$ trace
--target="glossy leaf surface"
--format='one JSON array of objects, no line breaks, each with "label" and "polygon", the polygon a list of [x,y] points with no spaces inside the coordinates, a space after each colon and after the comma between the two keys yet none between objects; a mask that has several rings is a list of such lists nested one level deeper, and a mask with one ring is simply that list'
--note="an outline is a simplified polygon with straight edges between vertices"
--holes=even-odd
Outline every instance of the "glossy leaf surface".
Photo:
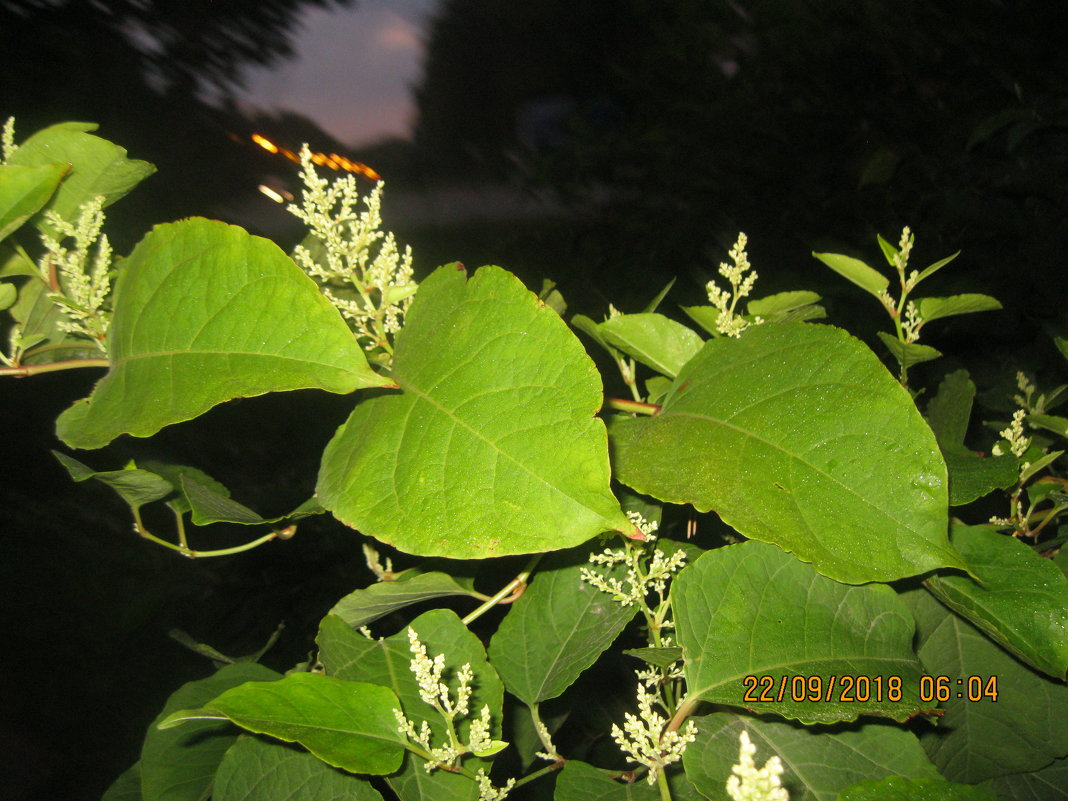
[{"label": "glossy leaf surface", "polygon": [[362,351],[340,315],[306,275],[273,243],[222,223],[198,219],[158,226],[140,242],[124,265],[115,292],[114,318],[109,336],[110,369],[87,400],[79,401],[59,418],[56,429],[61,439],[74,448],[99,448],[124,432],[144,438],[173,423],[193,418],[225,400],[309,387],[340,393],[390,383],[370,370]]},{"label": "glossy leaf surface", "polygon": [[925,584],[936,597],[1019,658],[1055,678],[1064,679],[1068,666],[1068,580],[1054,564],[1014,537],[997,533],[985,527],[955,525],[951,532],[951,542],[967,561],[978,580],[964,576],[934,575]]},{"label": "glossy leaf surface", "polygon": [[483,267],[468,281],[463,271],[449,265],[436,271],[422,284],[396,342],[393,376],[403,392],[362,402],[330,442],[324,454],[316,491],[321,503],[346,524],[409,553],[475,558],[558,549],[576,545],[606,530],[633,531],[610,490],[607,444],[603,423],[594,417],[602,402],[600,380],[588,355],[558,315],[540,302],[513,276],[497,267]]},{"label": "glossy leaf surface", "polygon": [[724,521],[749,538],[775,543],[834,579],[847,582],[887,581],[947,566],[964,565],[947,542],[946,470],[935,439],[910,399],[867,348],[843,331],[819,325],[779,324],[752,327],[739,338],[712,339],[682,370],[656,417],[615,419],[610,430],[618,479],[638,491],[668,502],[693,504],[699,511],[715,510]]},{"label": "glossy leaf surface", "polygon": [[400,765],[403,749],[391,710],[397,706],[397,696],[388,688],[374,684],[346,681],[313,673],[293,673],[276,682],[249,682],[225,692],[199,709],[181,710],[170,715],[159,724],[161,728],[176,727],[188,721],[225,718],[250,731],[301,745],[326,763],[356,773],[382,774],[392,772]]},{"label": "glossy leaf surface", "polygon": [[682,366],[699,351],[704,341],[689,328],[663,315],[652,313],[619,315],[600,323],[598,327],[605,341],[609,344],[658,372],[673,378],[677,375]]},{"label": "glossy leaf surface", "polygon": [[886,290],[889,284],[888,278],[865,263],[858,259],[841,254],[813,252],[813,256],[840,275],[876,297]]},{"label": "glossy leaf surface", "polygon": [[[862,714],[882,715],[900,721],[919,711],[918,682],[923,669],[910,648],[914,630],[909,610],[889,588],[882,585],[848,586],[827,578],[773,545],[752,541],[708,551],[679,574],[671,590],[679,645],[684,649],[688,696],[719,704],[776,714],[810,724],[853,720]],[[900,700],[891,700],[891,677],[900,678]],[[763,676],[771,677],[769,686],[758,683]],[[819,676],[818,688],[807,679]],[[861,683],[844,677],[865,677]]]},{"label": "glossy leaf surface", "polygon": [[963,784],[946,782],[943,778],[910,780],[899,776],[890,776],[884,779],[865,782],[844,790],[838,797],[838,801],[997,801],[996,797],[980,787]]}]

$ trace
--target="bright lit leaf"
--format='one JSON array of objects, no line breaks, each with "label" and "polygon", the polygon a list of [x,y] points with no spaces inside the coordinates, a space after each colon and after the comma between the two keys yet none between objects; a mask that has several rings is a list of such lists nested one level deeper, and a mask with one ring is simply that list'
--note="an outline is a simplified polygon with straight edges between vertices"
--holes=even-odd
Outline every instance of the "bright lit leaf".
[{"label": "bright lit leaf", "polygon": [[469,280],[456,266],[445,266],[423,282],[396,341],[393,377],[403,392],[363,401],[332,439],[323,456],[316,494],[325,507],[348,525],[410,553],[467,559],[572,547],[606,530],[633,531],[610,490],[607,439],[602,421],[593,416],[602,404],[601,383],[593,364],[579,342],[556,313],[539,302],[514,276],[497,267],[483,267]]},{"label": "bright lit leaf", "polygon": [[168,425],[190,419],[227,400],[292,389],[313,388],[339,393],[391,383],[370,370],[360,348],[345,322],[316,286],[276,245],[234,226],[202,219],[157,226],[137,247],[123,265],[115,293],[114,317],[109,336],[110,371],[96,386],[91,397],[72,406],[57,421],[58,436],[73,448],[100,448],[124,432],[145,438]]},{"label": "bright lit leaf", "polygon": [[749,538],[776,543],[832,578],[851,583],[891,580],[947,566],[964,566],[947,542],[946,469],[935,439],[911,400],[866,347],[843,331],[821,325],[781,324],[752,327],[739,338],[711,339],[678,376],[658,415],[647,418],[616,418],[610,426],[617,478],[639,492],[673,503],[691,503],[700,511],[715,510],[724,521]]}]

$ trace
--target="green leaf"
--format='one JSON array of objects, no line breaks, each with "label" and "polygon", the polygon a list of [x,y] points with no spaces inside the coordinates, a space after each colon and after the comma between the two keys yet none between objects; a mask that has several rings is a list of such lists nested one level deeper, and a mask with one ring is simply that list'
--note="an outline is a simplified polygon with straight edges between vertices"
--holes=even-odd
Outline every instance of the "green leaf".
[{"label": "green leaf", "polygon": [[130,466],[126,469],[109,471],[95,471],[79,461],[65,454],[52,450],[53,455],[67,471],[74,481],[79,482],[91,479],[95,479],[114,489],[134,511],[144,505],[162,499],[174,493],[174,486],[157,473]]},{"label": "green leaf", "polygon": [[942,354],[936,348],[916,343],[904,343],[894,336],[886,332],[880,331],[876,334],[897,362],[906,369],[914,365],[939,358]]},{"label": "green leaf", "polygon": [[390,773],[399,768],[404,750],[392,711],[399,704],[396,695],[389,688],[369,683],[346,681],[313,673],[293,673],[278,681],[246,683],[223,693],[201,708],[174,712],[157,725],[163,730],[191,720],[226,718],[247,730],[300,744],[325,763],[356,773],[383,774]]},{"label": "green leaf", "polygon": [[615,779],[607,772],[575,759],[569,759],[557,778],[553,801],[658,801],[661,797],[656,785],[649,785],[644,779],[630,783]]},{"label": "green leaf", "polygon": [[716,337],[722,336],[716,325],[720,313],[718,309],[709,305],[707,306],[686,306],[680,307],[687,315],[706,331]]},{"label": "green leaf", "polygon": [[848,788],[838,795],[838,801],[997,801],[996,797],[981,788],[970,785],[946,782],[943,778],[910,780],[899,776],[890,776],[883,779],[864,782]]},{"label": "green leaf", "polygon": [[[904,594],[917,622],[919,656],[928,675],[948,677],[951,695],[937,729],[920,739],[931,758],[948,780],[974,784],[991,778],[1040,769],[1068,752],[1068,689],[1063,682],[1051,680],[1013,658],[972,625],[943,606],[925,591],[916,590]],[[991,677],[995,677],[998,695],[996,701],[985,697],[977,701],[968,701],[969,678],[986,686]]]},{"label": "green leaf", "polygon": [[1023,661],[1056,678],[1063,679],[1068,668],[1068,581],[1057,567],[1016,538],[999,534],[984,527],[953,525],[950,536],[951,542],[965,559],[977,579],[964,576],[935,575],[927,580],[926,586],[936,597]]},{"label": "green leaf", "polygon": [[975,390],[966,370],[959,370],[944,376],[936,394],[927,405],[926,418],[939,443],[949,472],[949,502],[951,506],[964,505],[988,494],[995,489],[1004,489],[1015,483],[1018,475],[1018,462],[1013,456],[982,457],[966,448],[964,441],[971,415]]},{"label": "green leaf", "polygon": [[1059,416],[1038,414],[1028,414],[1027,421],[1029,425],[1044,429],[1052,432],[1064,437],[1068,438],[1068,418]]},{"label": "green leaf", "polygon": [[895,260],[899,253],[899,251],[897,247],[882,237],[881,234],[877,234],[877,242],[889,266],[896,268],[896,262]]},{"label": "green leaf", "polygon": [[579,314],[572,317],[571,322],[571,326],[577,329],[591,338],[604,349],[615,359],[622,355],[605,340],[597,322],[587,316]]},{"label": "green leaf", "polygon": [[652,313],[656,311],[660,304],[674,285],[677,279],[673,277],[657,294],[643,310],[646,313]]},{"label": "green leaf", "polygon": [[210,677],[185,684],[169,698],[161,713],[147,731],[141,753],[140,766],[142,796],[147,801],[201,801],[210,791],[216,770],[226,751],[236,740],[237,734],[228,723],[208,720],[196,721],[177,729],[160,730],[157,725],[178,710],[207,703],[222,692],[248,681],[270,681],[280,677],[275,672],[257,664],[244,663],[224,666]]},{"label": "green leaf", "polygon": [[795,323],[752,327],[739,338],[713,339],[684,367],[656,417],[615,419],[610,427],[617,478],[637,491],[672,503],[691,503],[701,512],[711,509],[746,537],[776,543],[828,576],[846,582],[887,581],[947,566],[964,566],[947,542],[945,466],[934,438],[909,397],[867,348],[844,332],[830,327]]},{"label": "green leaf", "polygon": [[217,772],[211,801],[346,801],[382,801],[382,796],[365,780],[330,767],[311,754],[273,742],[245,735],[238,738],[237,742],[228,750]]},{"label": "green leaf", "polygon": [[891,773],[915,779],[938,778],[937,772],[913,734],[898,727],[874,723],[852,728],[821,729],[719,712],[697,719],[699,731],[697,740],[688,746],[683,756],[686,774],[701,792],[710,798],[721,798],[733,765],[738,762],[740,733],[746,730],[757,749],[754,762],[760,768],[773,756],[779,755],[785,769],[781,779],[792,801],[834,801],[839,790],[866,779],[880,779]]},{"label": "green leaf", "polygon": [[19,166],[15,164],[0,165],[0,240],[5,239],[45,206],[56,191],[61,181],[70,169],[70,164],[54,163],[37,166]]},{"label": "green leaf", "polygon": [[660,373],[674,378],[685,363],[700,350],[703,340],[689,328],[662,315],[649,313],[618,316],[602,322],[599,326],[602,336],[607,343]]},{"label": "green leaf", "polygon": [[[62,164],[72,167],[70,174],[59,186],[47,208],[68,220],[76,220],[80,205],[98,195],[105,196],[105,207],[126,195],[131,189],[154,172],[156,168],[148,162],[128,159],[126,149],[89,133],[97,126],[83,123],[70,125],[64,123],[43,129],[22,143],[8,161],[8,165],[40,166]],[[54,235],[54,230],[42,217],[38,217],[36,223],[41,230]]]},{"label": "green leaf", "polygon": [[[754,541],[710,550],[678,574],[671,591],[679,644],[684,650],[688,697],[735,707],[744,707],[760,713],[770,712],[806,723],[827,723],[853,720],[863,713],[905,720],[920,709],[918,690],[922,668],[912,651],[913,623],[908,609],[887,586],[875,584],[856,587],[841,584],[818,574],[812,566],[798,561],[774,546]],[[891,676],[900,681],[900,701],[891,700]],[[819,686],[806,684],[807,677],[820,677]],[[770,677],[770,685],[760,684],[764,676]]]},{"label": "green leaf", "polygon": [[404,392],[361,402],[324,451],[317,489],[320,502],[346,524],[409,553],[467,559],[568,548],[607,530],[634,531],[610,491],[607,440],[603,423],[593,416],[602,404],[602,387],[592,361],[559,316],[536,300],[513,275],[497,267],[483,267],[468,281],[463,270],[443,266],[423,282],[396,341],[393,377]]},{"label": "green leaf", "polygon": [[920,271],[915,282],[914,286],[932,275],[937,271],[954,260],[960,255],[960,250],[950,255],[937,261]]},{"label": "green leaf", "polygon": [[58,327],[66,319],[58,307],[48,296],[47,286],[37,276],[21,285],[17,301],[9,309],[12,318],[21,325],[23,342],[27,350],[37,345],[45,343],[64,346],[23,357],[23,364],[38,364],[61,360],[85,358],[99,358],[104,355],[95,345],[83,338],[75,338]]},{"label": "green leaf", "polygon": [[1056,760],[1042,769],[1032,772],[995,778],[990,783],[990,787],[994,790],[1001,801],[1068,801],[1068,757]]},{"label": "green leaf", "polygon": [[841,254],[812,252],[814,257],[848,280],[877,297],[887,290],[889,279],[862,261],[858,259]]},{"label": "green leaf", "polygon": [[669,667],[682,658],[683,654],[682,649],[677,647],[654,648],[648,647],[644,648],[625,649],[622,653],[641,659],[647,663],[661,668],[665,668]]},{"label": "green leaf", "polygon": [[940,318],[970,313],[1002,309],[1002,305],[994,297],[973,293],[956,295],[948,297],[933,297],[923,298],[915,300],[920,317],[925,323]]},{"label": "green leaf", "polygon": [[140,763],[136,761],[132,766],[122,773],[112,784],[102,796],[101,801],[142,801]]},{"label": "green leaf", "polygon": [[[469,706],[476,717],[484,705],[490,706],[493,722],[491,736],[500,738],[504,687],[494,668],[487,659],[484,647],[451,610],[433,609],[417,617],[410,625],[393,636],[377,640],[371,640],[356,632],[335,616],[329,615],[322,620],[317,640],[320,650],[319,656],[329,675],[352,681],[368,682],[390,688],[395,693],[406,716],[414,722],[417,732],[423,720],[447,740],[440,714],[421,699],[417,682],[410,668],[412,656],[407,628],[415,631],[431,659],[440,654],[445,655],[446,678],[453,677],[462,665],[469,662],[474,676],[472,697]],[[458,735],[466,742],[471,721],[467,720],[457,726]],[[455,679],[451,678],[450,685],[455,691]]]},{"label": "green leaf", "polygon": [[[400,707],[418,731],[425,720],[435,732],[435,743],[447,740],[440,715],[420,698],[418,684],[410,669],[411,653],[406,629],[388,638],[371,640],[354,631],[336,616],[328,616],[322,621],[317,639],[321,659],[329,674],[348,679],[371,682],[391,688],[400,700]],[[445,675],[454,691],[456,671],[465,663],[470,663],[474,677],[469,707],[477,715],[485,704],[490,707],[492,720],[491,737],[500,739],[503,701],[503,684],[487,660],[484,647],[451,610],[436,609],[419,616],[410,625],[426,648],[430,658],[443,653],[446,663]],[[478,798],[477,784],[461,776],[441,771],[427,774],[424,761],[407,754],[400,772],[386,778],[392,789],[405,801],[432,799],[436,801],[473,801]],[[457,727],[460,738],[466,742],[470,733],[470,721],[466,720]],[[472,759],[466,766],[475,770],[481,766],[489,772],[489,763]]]},{"label": "green leaf", "polygon": [[811,306],[820,300],[820,295],[810,291],[787,291],[748,301],[747,310],[749,315],[762,317],[766,321],[778,322],[807,306]]},{"label": "green leaf", "polygon": [[393,581],[380,581],[366,588],[353,591],[336,603],[329,613],[338,617],[355,630],[393,612],[413,604],[432,599],[453,596],[467,596],[480,599],[480,594],[465,588],[459,584],[450,575],[440,572],[431,572],[399,578]]},{"label": "green leaf", "polygon": [[491,639],[489,650],[491,660],[509,691],[529,706],[559,696],[607,649],[637,612],[637,605],[624,606],[580,578],[580,571],[584,568],[621,580],[627,571],[618,565],[607,571],[603,566],[590,564],[587,557],[593,552],[603,550],[599,545],[552,555],[543,561],[530,586],[514,604]]},{"label": "green leaf", "polygon": [[109,336],[110,371],[96,386],[91,397],[72,406],[57,421],[57,435],[72,448],[100,448],[124,432],[146,438],[169,424],[190,420],[225,400],[309,387],[342,394],[364,387],[389,385],[389,381],[371,371],[359,346],[338,312],[314,284],[276,245],[234,226],[198,218],[154,227],[126,260],[115,290],[114,318]]}]

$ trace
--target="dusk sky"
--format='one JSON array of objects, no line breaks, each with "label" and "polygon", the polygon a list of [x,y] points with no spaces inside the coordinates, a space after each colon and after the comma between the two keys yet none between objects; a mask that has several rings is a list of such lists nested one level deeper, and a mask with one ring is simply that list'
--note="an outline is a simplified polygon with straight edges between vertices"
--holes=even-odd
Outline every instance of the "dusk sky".
[{"label": "dusk sky", "polygon": [[271,69],[249,70],[246,90],[238,94],[238,99],[265,110],[292,110],[312,118],[343,143],[357,146],[389,136],[408,135],[414,112],[410,89],[419,79],[422,66],[423,34],[427,20],[431,17],[439,0],[360,0],[354,8],[337,10],[309,9],[302,14],[302,24],[294,39],[295,56]]}]

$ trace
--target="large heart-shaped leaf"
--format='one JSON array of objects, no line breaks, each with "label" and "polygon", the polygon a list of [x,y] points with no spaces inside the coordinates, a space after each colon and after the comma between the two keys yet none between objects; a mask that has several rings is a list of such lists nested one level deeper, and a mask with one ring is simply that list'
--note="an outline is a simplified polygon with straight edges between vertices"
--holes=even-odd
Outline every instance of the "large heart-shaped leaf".
[{"label": "large heart-shaped leaf", "polygon": [[226,691],[201,708],[174,712],[158,724],[161,729],[168,729],[189,721],[228,719],[247,730],[302,745],[324,762],[355,773],[389,774],[399,768],[404,750],[392,711],[398,704],[396,695],[388,687],[360,682],[349,682],[313,673],[293,673],[278,681],[268,682],[250,682]]},{"label": "large heart-shaped leaf", "polygon": [[225,401],[279,391],[314,387],[339,394],[392,383],[371,371],[357,342],[340,315],[311,280],[273,243],[221,222],[193,219],[155,227],[125,261],[115,292],[114,317],[109,336],[110,369],[87,400],[80,401],[62,414],[57,423],[58,436],[73,448],[99,448],[124,432],[144,438],[171,424],[190,419]]},{"label": "large heart-shaped leaf", "polygon": [[600,379],[584,349],[557,314],[528,292],[516,278],[498,267],[482,267],[468,282],[463,271],[447,265],[424,280],[396,341],[393,377],[404,393],[361,402],[324,452],[317,490],[321,503],[345,523],[410,553],[470,559],[572,547],[606,530],[634,531],[610,490],[607,442],[603,424],[593,416],[602,403]]},{"label": "large heart-shaped leaf", "polygon": [[619,315],[601,323],[597,326],[606,342],[642,363],[663,374],[673,378],[687,361],[700,350],[703,340],[691,329],[663,315],[652,313]]},{"label": "large heart-shaped leaf", "polygon": [[935,439],[906,393],[864,345],[841,330],[825,326],[787,323],[752,327],[740,338],[711,339],[683,369],[656,417],[620,419],[610,427],[618,478],[638,491],[672,503],[691,503],[701,511],[712,509],[746,537],[776,543],[832,578],[846,582],[887,581],[947,566],[963,567],[964,563],[947,542],[946,469]]},{"label": "large heart-shaped leaf", "polygon": [[922,669],[911,648],[914,626],[907,606],[885,585],[848,586],[828,579],[776,547],[753,541],[708,551],[679,574],[672,588],[672,608],[675,614],[679,645],[683,646],[689,698],[780,715],[810,724],[855,720],[859,714],[874,714],[904,720],[920,710],[918,690]]},{"label": "large heart-shaped leaf", "polygon": [[1016,656],[1057,679],[1064,679],[1068,666],[1068,580],[1056,566],[1014,537],[999,534],[984,527],[968,527],[957,525],[951,530],[951,542],[965,558],[978,580],[965,576],[932,576],[926,586],[946,605],[967,619]]}]

